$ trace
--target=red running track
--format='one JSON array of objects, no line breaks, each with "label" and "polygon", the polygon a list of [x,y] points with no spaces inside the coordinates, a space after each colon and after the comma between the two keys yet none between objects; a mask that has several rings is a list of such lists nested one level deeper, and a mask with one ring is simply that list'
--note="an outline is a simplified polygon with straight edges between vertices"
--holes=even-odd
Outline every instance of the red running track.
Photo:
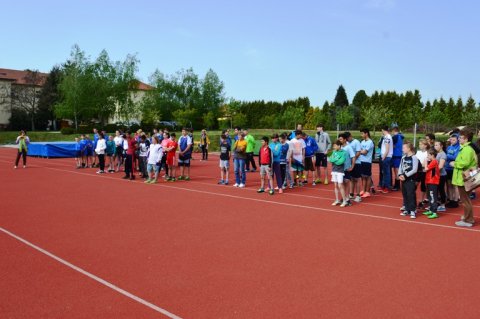
[{"label": "red running track", "polygon": [[246,189],[215,185],[218,178],[217,157],[208,162],[193,161],[192,181],[152,185],[122,180],[120,174],[96,175],[93,169],[75,170],[71,159],[30,159],[28,169],[13,169],[14,149],[0,149],[0,257],[0,318],[441,318],[480,318],[480,228],[460,229],[452,226],[462,213],[460,209],[450,211],[434,221],[421,217],[414,221],[399,216],[400,197],[398,193],[373,197],[364,203],[343,209],[330,206],[334,195],[330,186],[304,187],[273,196],[255,193],[259,183],[259,174],[248,174]]}]

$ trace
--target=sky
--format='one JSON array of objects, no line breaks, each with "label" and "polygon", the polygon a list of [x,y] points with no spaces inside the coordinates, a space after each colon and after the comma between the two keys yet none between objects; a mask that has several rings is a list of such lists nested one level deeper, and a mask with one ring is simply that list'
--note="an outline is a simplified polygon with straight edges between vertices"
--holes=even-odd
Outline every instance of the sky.
[{"label": "sky", "polygon": [[321,106],[327,100],[331,102],[340,83],[344,86],[351,101],[358,90],[363,89],[369,94],[377,90],[420,90],[424,100],[442,97],[467,98],[471,95],[480,101],[480,1],[470,0],[444,1],[422,0],[342,0],[294,1],[252,0],[232,1],[194,0],[168,1],[161,0],[111,1],[26,0],[22,1],[2,1],[2,31],[0,35],[0,68],[23,69],[37,69],[47,73],[54,65],[66,62],[74,43],[94,59],[105,48],[113,60],[122,60],[129,54],[136,54],[140,61],[138,78],[147,83],[151,74],[157,69],[166,74],[192,67],[195,72],[203,76],[211,67],[225,84],[226,96],[241,100],[269,100],[280,101],[308,96],[312,105]]}]

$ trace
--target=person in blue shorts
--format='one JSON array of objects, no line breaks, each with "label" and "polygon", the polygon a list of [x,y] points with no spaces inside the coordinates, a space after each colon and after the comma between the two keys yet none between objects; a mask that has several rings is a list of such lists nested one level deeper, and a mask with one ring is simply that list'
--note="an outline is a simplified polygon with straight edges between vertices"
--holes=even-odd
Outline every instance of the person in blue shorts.
[{"label": "person in blue shorts", "polygon": [[80,137],[79,145],[80,149],[81,164],[81,168],[83,168],[87,167],[87,149],[88,143],[86,139],[84,134],[83,133]]},{"label": "person in blue shorts", "polygon": [[178,141],[179,148],[178,159],[178,165],[180,169],[180,175],[178,180],[182,180],[189,181],[190,179],[190,164],[192,156],[192,152],[193,142],[192,138],[188,134],[187,128],[182,128],[182,134]]},{"label": "person in blue shorts", "polygon": [[398,171],[403,154],[403,146],[404,136],[400,131],[398,127],[392,127],[392,138],[393,150],[392,163],[393,175],[395,178],[395,182],[392,191],[400,191],[400,180],[398,175]]},{"label": "person in blue shorts", "polygon": [[91,140],[89,135],[85,135],[85,139],[87,143],[86,152],[86,167],[94,168],[93,167],[93,159],[94,149],[93,145],[94,145],[93,141]]},{"label": "person in blue shorts", "polygon": [[371,196],[370,191],[372,184],[372,164],[373,154],[375,150],[375,146],[370,136],[370,131],[367,129],[363,129],[360,131],[362,136],[362,141],[360,144],[361,148],[359,160],[360,160],[361,164],[362,191],[360,192],[360,196],[364,199]]}]

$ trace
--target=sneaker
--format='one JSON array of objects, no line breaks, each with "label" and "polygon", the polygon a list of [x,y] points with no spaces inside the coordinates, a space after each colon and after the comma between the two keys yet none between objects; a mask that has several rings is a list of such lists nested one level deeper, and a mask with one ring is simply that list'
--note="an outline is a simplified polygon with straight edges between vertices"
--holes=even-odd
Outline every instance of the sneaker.
[{"label": "sneaker", "polygon": [[294,188],[294,184],[290,184],[289,188],[292,189]]},{"label": "sneaker", "polygon": [[26,165],[23,165],[24,170],[26,167]]},{"label": "sneaker", "polygon": [[349,199],[352,200],[355,198],[353,193],[349,194]]},{"label": "sneaker", "polygon": [[179,176],[178,179],[179,181],[184,180],[184,177],[183,176]]},{"label": "sneaker", "polygon": [[400,209],[400,211],[405,211],[406,210],[405,206],[402,206]]},{"label": "sneaker", "polygon": [[337,206],[342,204],[342,202],[336,200],[336,202],[335,200],[332,204],[332,206]]},{"label": "sneaker", "polygon": [[258,191],[257,189],[257,193],[263,193],[266,191],[262,188],[261,187]]},{"label": "sneaker", "polygon": [[17,166],[14,166],[14,169],[17,169]]},{"label": "sneaker", "polygon": [[350,202],[344,202],[339,206],[343,208],[344,207],[350,206],[349,203]]},{"label": "sneaker", "polygon": [[362,196],[366,193],[363,191],[362,191],[360,192],[360,196]]},{"label": "sneaker", "polygon": [[437,214],[438,213],[433,213],[427,217],[429,218],[427,219],[435,219],[439,217]]},{"label": "sneaker", "polygon": [[241,184],[240,183],[238,187],[241,188],[245,188],[246,185],[242,183]]},{"label": "sneaker", "polygon": [[324,185],[328,185],[329,183],[328,179],[326,178],[324,181]]},{"label": "sneaker", "polygon": [[385,194],[389,194],[390,192],[391,191],[387,188],[383,188],[381,191],[381,193]]},{"label": "sneaker", "polygon": [[470,199],[473,200],[477,199],[476,198],[476,193],[474,192],[473,191],[470,195]]},{"label": "sneaker", "polygon": [[185,182],[186,181],[190,181],[190,177],[188,176],[186,177],[184,177]]},{"label": "sneaker", "polygon": [[315,182],[317,184],[321,184],[321,180],[320,179],[316,179]]},{"label": "sneaker", "polygon": [[157,184],[158,182],[158,181],[154,179],[150,181],[150,184]]},{"label": "sneaker", "polygon": [[471,223],[466,222],[462,220],[460,221],[455,222],[455,225],[459,227],[471,227],[474,225]]},{"label": "sneaker", "polygon": [[376,194],[376,191],[374,187],[371,187],[371,192],[370,190],[371,194]]},{"label": "sneaker", "polygon": [[448,208],[458,208],[459,206],[459,205],[458,201],[449,201],[445,206]]},{"label": "sneaker", "polygon": [[312,186],[316,186],[316,181],[313,181],[312,184]]},{"label": "sneaker", "polygon": [[131,178],[127,175],[126,174],[123,178],[122,176],[122,179],[127,179]]},{"label": "sneaker", "polygon": [[240,184],[236,183],[232,186],[235,187],[239,187],[239,185]]},{"label": "sneaker", "polygon": [[223,185],[226,183],[222,180],[221,180],[216,184]]},{"label": "sneaker", "polygon": [[134,176],[132,176],[131,175],[130,180],[135,180],[137,178]]},{"label": "sneaker", "polygon": [[280,189],[278,190],[279,194],[283,194],[283,189]]},{"label": "sneaker", "polygon": [[400,215],[403,216],[407,216],[410,214],[404,210],[402,211],[401,211]]},{"label": "sneaker", "polygon": [[410,214],[410,218],[412,219],[416,219],[416,213],[415,212],[411,212]]},{"label": "sneaker", "polygon": [[356,196],[354,200],[357,204],[358,203],[362,202],[362,200],[360,196]]},{"label": "sneaker", "polygon": [[361,194],[361,198],[367,198],[371,197],[371,194],[369,192],[365,192],[362,196]]},{"label": "sneaker", "polygon": [[150,179],[148,179],[144,181],[145,184],[149,184],[152,180]]},{"label": "sneaker", "polygon": [[227,179],[224,183],[224,185],[229,185],[229,181]]},{"label": "sneaker", "polygon": [[428,210],[424,212],[423,215],[428,216],[432,215],[434,213],[429,210]]},{"label": "sneaker", "polygon": [[167,180],[170,182],[175,182],[178,180],[176,178],[172,177]]},{"label": "sneaker", "polygon": [[438,205],[437,212],[445,212],[446,210],[446,209],[444,205],[440,205],[439,207]]},{"label": "sneaker", "polygon": [[100,170],[95,173],[99,174],[104,174],[105,172],[101,170]]},{"label": "sneaker", "polygon": [[396,192],[400,190],[399,189],[395,187],[394,186],[391,190],[392,192]]},{"label": "sneaker", "polygon": [[269,195],[274,195],[274,191],[272,188],[269,192]]}]

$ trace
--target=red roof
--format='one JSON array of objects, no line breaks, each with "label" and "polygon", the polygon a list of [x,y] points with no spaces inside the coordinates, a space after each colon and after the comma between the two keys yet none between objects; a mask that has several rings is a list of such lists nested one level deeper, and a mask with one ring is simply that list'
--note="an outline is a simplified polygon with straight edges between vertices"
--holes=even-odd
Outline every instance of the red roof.
[{"label": "red roof", "polygon": [[140,81],[138,81],[138,84],[137,89],[141,91],[147,91],[152,90],[155,88],[152,86],[147,84]]},{"label": "red roof", "polygon": [[[28,73],[27,71],[14,70],[10,69],[6,69],[0,68],[0,80],[7,80],[12,81],[16,84],[25,85],[27,85],[25,78],[27,77]],[[39,72],[41,73],[39,73],[41,80],[41,82],[37,85],[41,86],[43,85],[45,81],[48,74]]]}]

